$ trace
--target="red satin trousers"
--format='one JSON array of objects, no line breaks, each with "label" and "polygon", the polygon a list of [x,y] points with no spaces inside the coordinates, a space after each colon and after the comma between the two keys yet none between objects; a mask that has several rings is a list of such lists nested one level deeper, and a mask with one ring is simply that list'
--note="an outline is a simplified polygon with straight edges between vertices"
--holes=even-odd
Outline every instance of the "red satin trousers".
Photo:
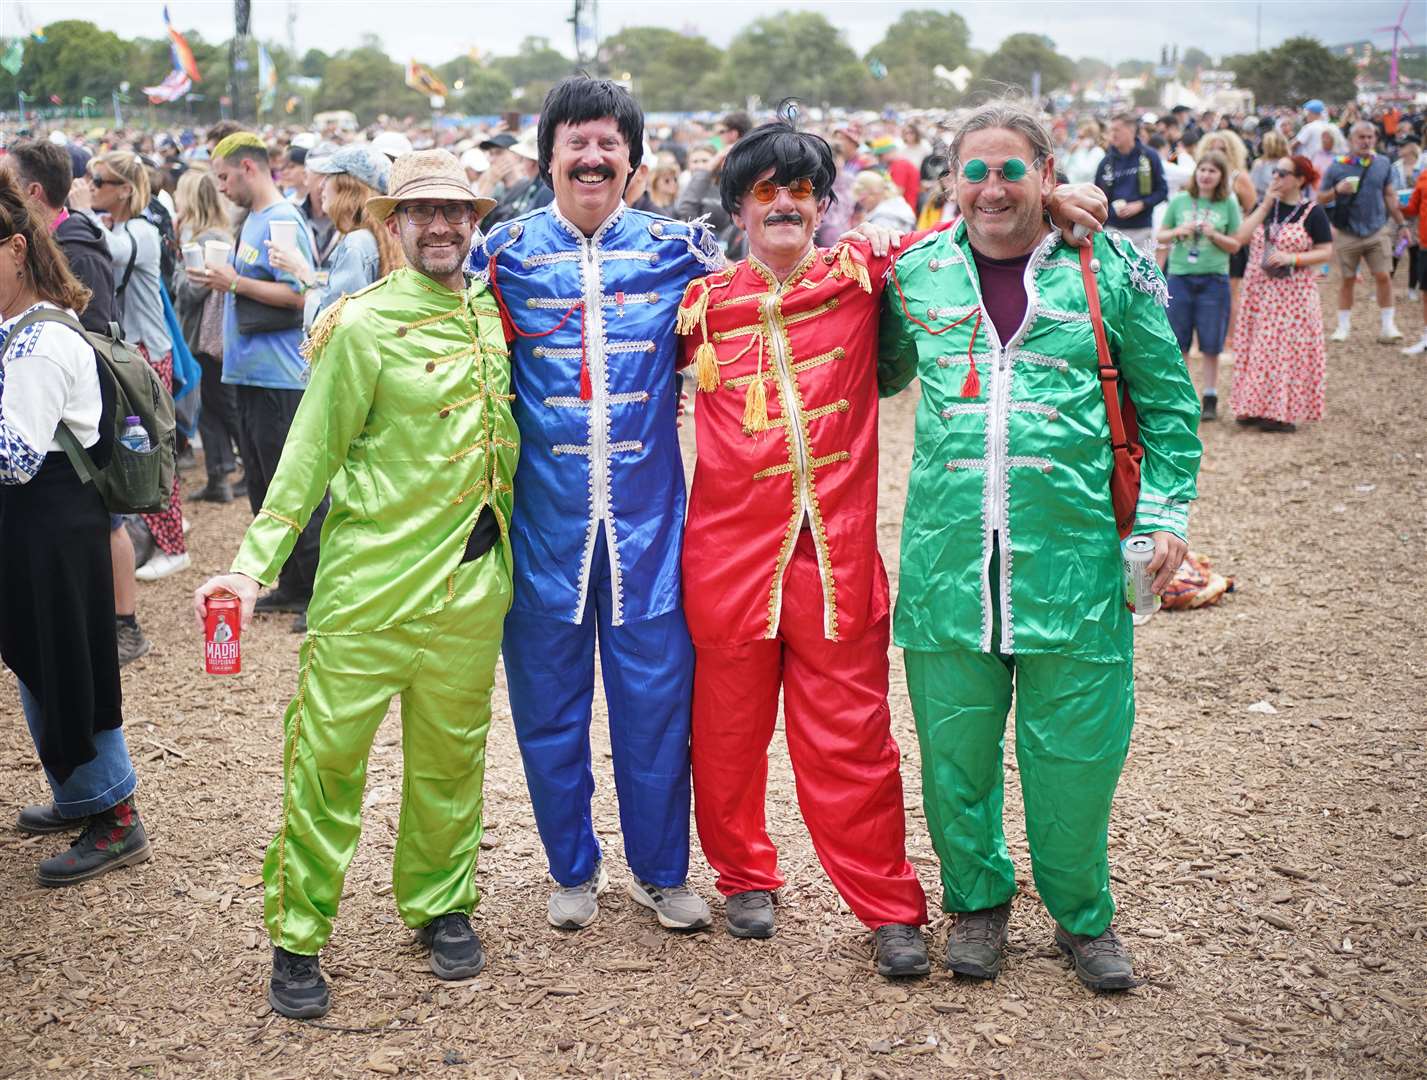
[{"label": "red satin trousers", "polygon": [[822,867],[854,914],[871,929],[890,923],[920,925],[928,921],[925,894],[905,854],[905,823],[899,749],[891,735],[888,690],[889,618],[884,614],[858,641],[828,641],[823,634],[823,589],[810,536],[804,531],[785,574],[778,638],[722,648],[696,648],[692,725],[692,758],[696,824],[705,856],[718,875],[717,888],[725,896],[749,890],[774,890],[785,884],[764,820],[769,747],[775,729],[780,685],[783,692],[786,734],[800,808]]}]

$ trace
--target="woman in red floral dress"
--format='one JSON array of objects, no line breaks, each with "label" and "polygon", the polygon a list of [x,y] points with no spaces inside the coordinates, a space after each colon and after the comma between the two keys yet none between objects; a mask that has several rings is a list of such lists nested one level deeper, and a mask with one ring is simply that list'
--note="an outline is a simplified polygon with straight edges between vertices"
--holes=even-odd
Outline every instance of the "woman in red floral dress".
[{"label": "woman in red floral dress", "polygon": [[1244,221],[1236,239],[1251,246],[1242,289],[1242,303],[1233,340],[1235,359],[1230,405],[1239,424],[1271,431],[1294,431],[1298,422],[1322,418],[1326,361],[1317,267],[1331,258],[1331,228],[1325,212],[1303,193],[1314,191],[1319,177],[1311,162],[1301,155],[1278,160],[1264,200]]}]

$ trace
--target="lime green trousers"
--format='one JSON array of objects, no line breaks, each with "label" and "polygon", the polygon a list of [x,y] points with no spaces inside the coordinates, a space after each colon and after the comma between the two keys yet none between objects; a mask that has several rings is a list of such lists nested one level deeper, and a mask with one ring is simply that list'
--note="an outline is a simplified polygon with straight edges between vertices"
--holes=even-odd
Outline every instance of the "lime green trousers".
[{"label": "lime green trousers", "polygon": [[921,652],[905,652],[907,679],[921,750],[925,816],[941,866],[944,911],[955,913],[987,909],[1011,899],[1017,888],[1003,830],[1003,764],[1005,727],[1014,689],[1016,697],[1016,749],[1034,881],[1043,902],[1056,921],[1071,933],[1098,936],[1111,922],[1115,909],[1109,881],[1107,834],[1111,803],[1127,753],[1134,716],[1132,663],[1089,663],[1057,654],[1002,655],[964,650]]},{"label": "lime green trousers", "polygon": [[406,925],[415,929],[448,912],[471,912],[479,899],[474,878],[482,830],[483,784],[491,697],[504,617],[511,601],[510,575],[498,546],[453,574],[451,599],[441,611],[379,631],[356,634],[310,634],[300,649],[300,686],[284,717],[284,796],[281,827],[268,848],[264,866],[266,923],[272,943],[296,954],[315,955],[330,937],[348,866],[358,843],[367,762],[372,742],[394,696],[401,697],[403,784],[392,880],[398,912]]}]

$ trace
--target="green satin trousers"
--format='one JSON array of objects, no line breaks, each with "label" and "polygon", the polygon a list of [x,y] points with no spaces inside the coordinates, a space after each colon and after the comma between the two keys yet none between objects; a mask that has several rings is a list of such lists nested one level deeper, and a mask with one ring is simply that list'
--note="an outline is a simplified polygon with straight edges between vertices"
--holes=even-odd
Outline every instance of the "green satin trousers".
[{"label": "green satin trousers", "polygon": [[379,631],[348,635],[310,634],[300,649],[300,686],[284,717],[284,797],[281,827],[268,848],[264,864],[266,925],[273,943],[297,954],[315,955],[330,937],[348,865],[357,847],[368,756],[376,733],[395,695],[401,698],[403,781],[392,881],[398,912],[406,925],[415,929],[448,912],[471,912],[479,899],[474,880],[482,828],[483,786],[491,697],[504,617],[511,599],[511,577],[498,547],[453,573],[451,599],[441,611]]},{"label": "green satin trousers", "polygon": [[1002,655],[965,650],[925,652],[907,650],[904,662],[921,751],[925,816],[941,866],[945,912],[980,911],[1011,899],[1016,891],[1015,875],[1002,828],[1004,731],[1014,689],[1016,697],[1016,748],[1034,882],[1044,904],[1059,924],[1072,933],[1098,936],[1111,922],[1115,909],[1109,881],[1107,833],[1111,804],[1128,749],[1134,714],[1132,663],[1091,663],[1056,654]]}]

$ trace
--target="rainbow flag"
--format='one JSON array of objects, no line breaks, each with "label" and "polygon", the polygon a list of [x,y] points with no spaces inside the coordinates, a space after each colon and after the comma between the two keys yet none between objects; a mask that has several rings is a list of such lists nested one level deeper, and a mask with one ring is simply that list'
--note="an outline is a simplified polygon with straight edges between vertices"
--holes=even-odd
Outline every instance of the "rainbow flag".
[{"label": "rainbow flag", "polygon": [[201,76],[192,50],[183,35],[172,25],[166,4],[163,9],[164,22],[171,38],[171,53],[174,69],[181,71],[193,82],[201,82]]}]

